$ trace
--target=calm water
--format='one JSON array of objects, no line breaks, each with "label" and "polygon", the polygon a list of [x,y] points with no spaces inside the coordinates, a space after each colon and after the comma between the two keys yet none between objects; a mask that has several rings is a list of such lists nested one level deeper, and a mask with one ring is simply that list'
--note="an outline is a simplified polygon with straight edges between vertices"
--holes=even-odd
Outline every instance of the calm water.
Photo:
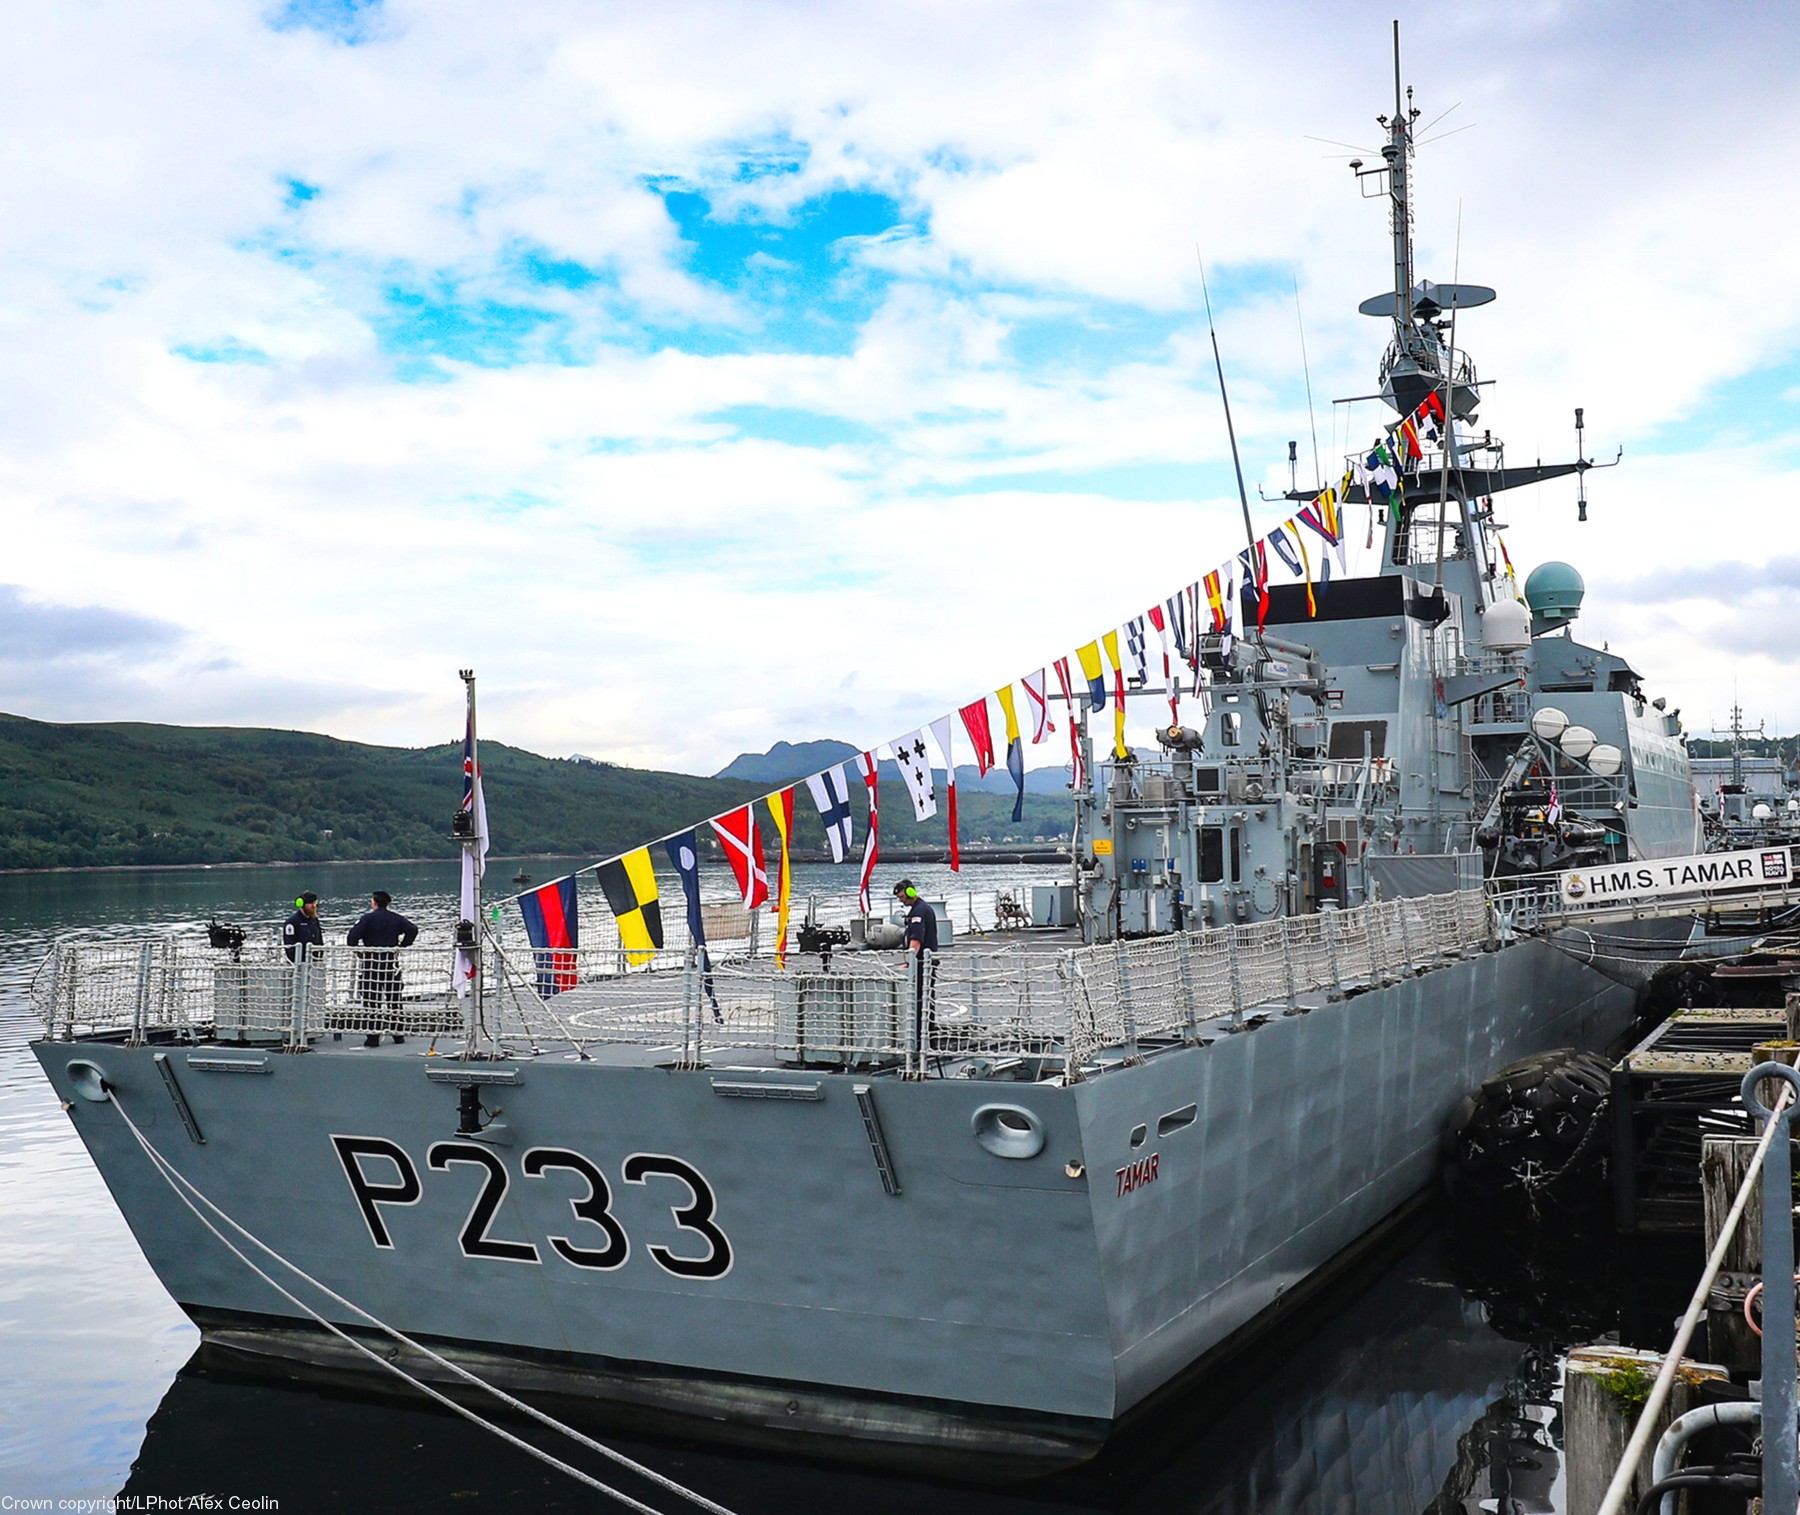
[{"label": "calm water", "polygon": [[[158,1286],[25,1046],[37,1027],[27,998],[30,980],[55,933],[76,928],[119,932],[224,920],[275,923],[301,888],[320,889],[328,934],[353,920],[369,887],[388,887],[400,909],[424,923],[454,917],[455,864],[0,878],[0,1498],[103,1498],[114,1495],[273,1497],[285,1514],[355,1507],[372,1511],[595,1510],[618,1508],[458,1419],[425,1407],[225,1376],[193,1361],[199,1335]],[[1553,1359],[1500,1337],[1452,1282],[1444,1246],[1427,1236],[1389,1266],[1341,1289],[1246,1364],[1190,1395],[1088,1470],[1022,1489],[969,1489],[690,1447],[616,1440],[624,1450],[738,1511],[1127,1512],[1474,1511],[1503,1491],[1523,1510],[1549,1510],[1559,1462],[1551,1447]],[[969,870],[964,883],[990,888],[1043,870]],[[625,1486],[660,1509],[687,1508],[671,1496]],[[923,886],[950,881],[945,870],[911,869]],[[574,1460],[614,1482],[591,1453]]]}]

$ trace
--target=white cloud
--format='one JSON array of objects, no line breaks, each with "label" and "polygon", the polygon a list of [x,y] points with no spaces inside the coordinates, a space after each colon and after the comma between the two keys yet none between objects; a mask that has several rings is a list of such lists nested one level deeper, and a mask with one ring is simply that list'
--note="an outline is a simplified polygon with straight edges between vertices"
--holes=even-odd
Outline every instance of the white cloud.
[{"label": "white cloud", "polygon": [[[1377,424],[1365,395],[1385,332],[1353,308],[1387,281],[1384,215],[1319,137],[1372,144],[1389,74],[1386,14],[1366,5],[556,5],[389,4],[358,46],[221,1],[188,5],[37,6],[19,15],[0,73],[0,497],[9,520],[7,576],[33,601],[177,623],[211,674],[171,656],[116,680],[55,680],[28,666],[0,686],[30,716],[316,723],[340,735],[418,743],[455,733],[457,665],[479,667],[490,734],[536,748],[712,770],[741,748],[822,735],[876,741],[1062,651],[1229,554],[1239,535],[1194,258],[1206,255],[1249,478],[1285,487],[1287,438],[1311,453],[1292,290],[1299,284],[1325,466]],[[1791,674],[1775,609],[1749,634],[1728,592],[1651,608],[1641,586],[1785,540],[1791,451],[1681,435],[1717,386],[1793,361],[1800,294],[1785,270],[1800,218],[1789,195],[1800,30],[1789,8],[1619,4],[1465,8],[1408,21],[1407,60],[1428,116],[1461,101],[1419,160],[1418,272],[1500,288],[1458,331],[1495,386],[1483,409],[1518,461],[1567,453],[1572,406],[1585,405],[1594,449],[1628,443],[1627,468],[1590,478],[1594,522],[1577,532],[1563,484],[1509,506],[1519,560],[1570,555],[1589,573],[1588,631],[1624,650],[1694,718],[1729,647],[1745,704],[1774,717]],[[833,289],[776,245],[729,254],[783,291],[781,308],[707,277],[653,183],[705,191],[724,232],[796,226],[815,197],[842,188],[891,196],[904,226],[844,243]],[[749,407],[798,417],[792,437],[746,435],[720,416]],[[519,270],[529,255],[589,270],[598,283],[529,284]],[[1792,374],[1748,402],[1759,425],[1793,394]],[[489,321],[491,351],[457,342],[451,321]],[[832,333],[811,352],[781,335],[797,319]],[[397,313],[389,289],[451,305]]]}]

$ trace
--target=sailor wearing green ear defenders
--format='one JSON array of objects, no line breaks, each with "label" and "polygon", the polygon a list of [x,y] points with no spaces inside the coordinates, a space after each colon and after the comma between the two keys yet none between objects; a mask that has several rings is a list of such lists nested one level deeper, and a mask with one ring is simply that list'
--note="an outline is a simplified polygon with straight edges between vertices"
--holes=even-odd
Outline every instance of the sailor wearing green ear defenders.
[{"label": "sailor wearing green ear defenders", "polygon": [[305,891],[295,900],[296,910],[283,922],[282,937],[285,955],[291,961],[303,960],[307,955],[309,947],[323,947],[323,932],[318,916],[318,895],[312,891]]}]

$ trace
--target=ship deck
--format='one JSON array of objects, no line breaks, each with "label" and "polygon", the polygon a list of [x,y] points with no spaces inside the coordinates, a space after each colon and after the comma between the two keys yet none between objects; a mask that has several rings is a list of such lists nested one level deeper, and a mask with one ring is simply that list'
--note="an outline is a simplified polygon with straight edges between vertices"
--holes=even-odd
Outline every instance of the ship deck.
[{"label": "ship deck", "polygon": [[945,943],[920,984],[917,960],[902,950],[835,945],[830,953],[790,951],[782,964],[752,939],[731,947],[712,941],[710,962],[682,943],[639,963],[615,941],[575,949],[516,949],[491,938],[482,953],[479,1025],[471,1035],[475,997],[456,994],[462,963],[446,945],[383,951],[326,946],[293,963],[274,950],[229,954],[181,939],[60,942],[34,990],[52,1038],[311,1051],[329,1057],[562,1058],[612,1066],[855,1070],[865,1073],[1074,1080],[1174,1047],[1228,1035],[1269,1015],[1305,1009],[1490,944],[1488,913],[1480,890],[1383,902],[1345,911],[1087,945],[1069,928],[990,929]]}]

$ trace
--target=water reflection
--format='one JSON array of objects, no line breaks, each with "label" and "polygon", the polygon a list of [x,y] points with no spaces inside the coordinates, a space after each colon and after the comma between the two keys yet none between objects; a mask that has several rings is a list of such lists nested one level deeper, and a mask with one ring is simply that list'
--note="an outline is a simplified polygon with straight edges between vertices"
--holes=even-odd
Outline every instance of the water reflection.
[{"label": "water reflection", "polygon": [[[1546,1489],[1555,1472],[1554,1453],[1530,1442],[1541,1426],[1520,1406],[1520,1356],[1447,1281],[1442,1243],[1429,1238],[1371,1285],[1319,1303],[1254,1360],[1191,1390],[1121,1440],[1092,1466],[1024,1487],[974,1488],[708,1448],[608,1438],[622,1450],[739,1512],[838,1511],[879,1512],[1084,1511],[1241,1515],[1312,1511],[1474,1510],[1499,1487],[1523,1496],[1532,1470]],[[179,1373],[152,1418],[123,1494],[173,1496],[200,1491],[279,1499],[283,1511],[323,1509],[350,1499],[369,1511],[468,1508],[600,1509],[606,1501],[447,1413],[406,1402],[246,1377],[237,1365],[203,1351]],[[662,1509],[676,1503],[610,1471],[593,1455],[578,1451],[571,1460]],[[533,1428],[530,1439],[560,1453],[553,1437]],[[1518,1511],[1551,1508],[1519,1499]]]}]

